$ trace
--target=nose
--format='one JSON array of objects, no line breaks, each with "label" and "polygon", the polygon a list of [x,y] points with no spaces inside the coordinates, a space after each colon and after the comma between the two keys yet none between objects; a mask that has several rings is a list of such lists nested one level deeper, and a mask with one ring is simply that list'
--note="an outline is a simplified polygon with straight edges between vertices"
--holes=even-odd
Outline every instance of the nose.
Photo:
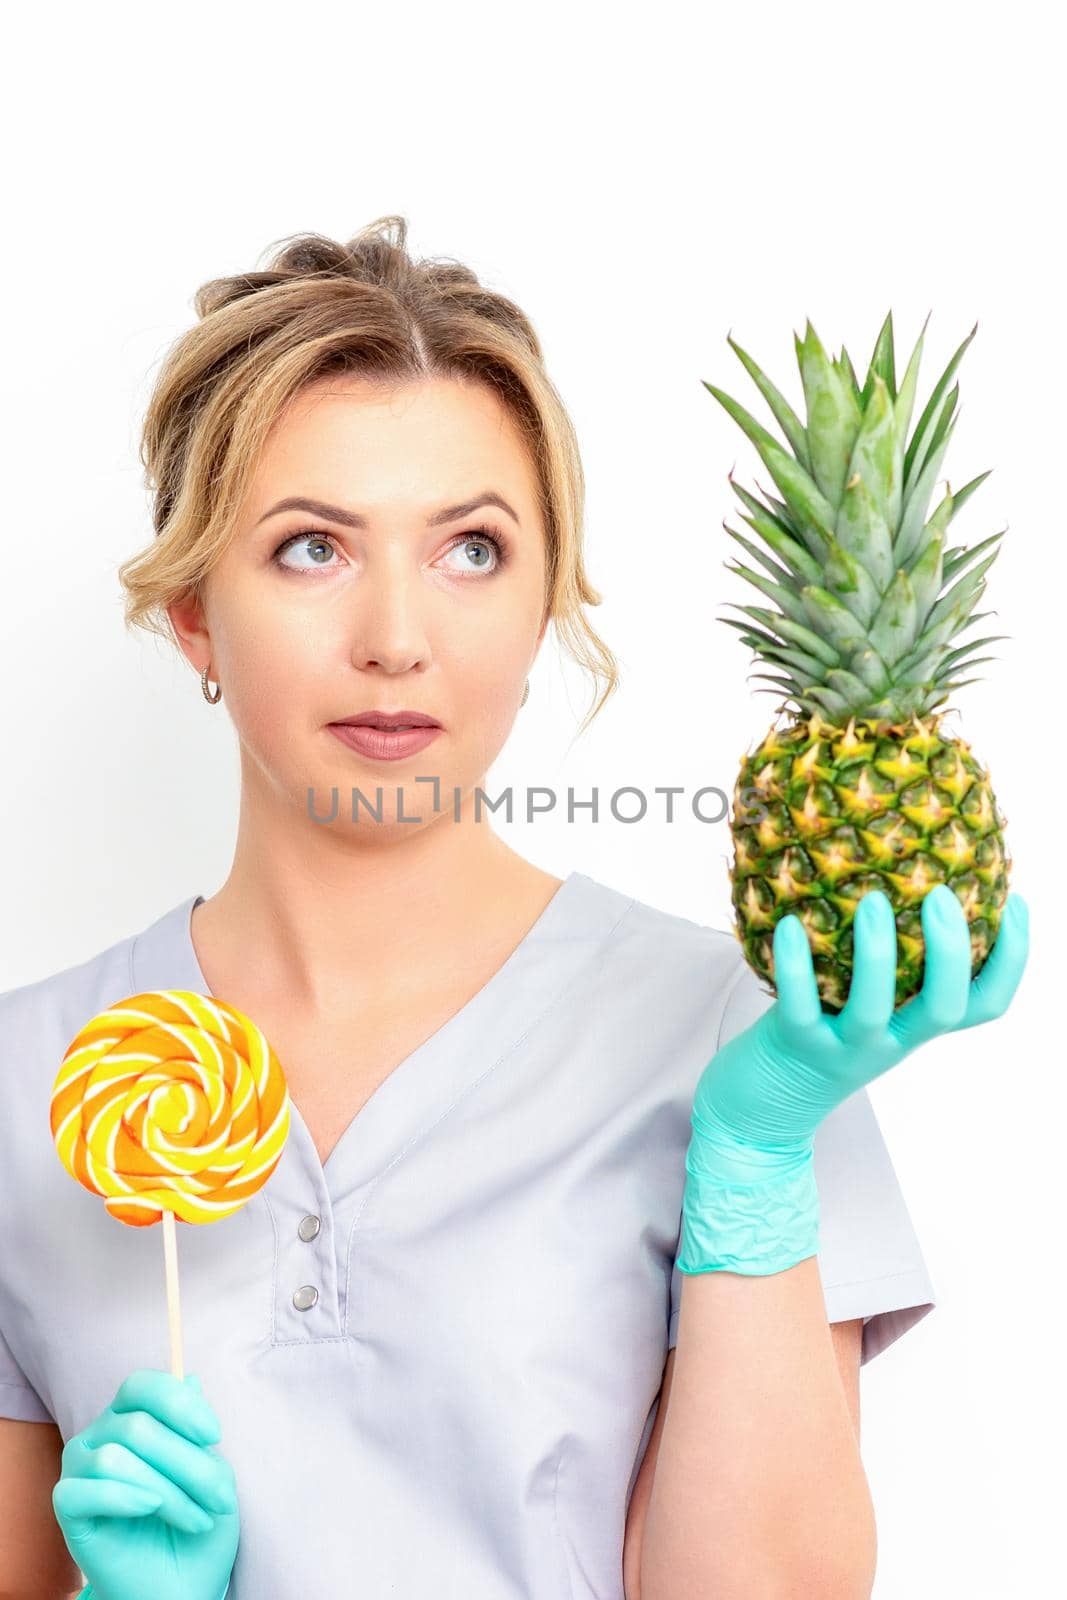
[{"label": "nose", "polygon": [[352,593],[351,640],[351,660],[359,668],[378,668],[392,674],[427,666],[431,658],[427,615],[428,589],[410,555],[400,549],[388,548],[369,560],[362,577]]}]

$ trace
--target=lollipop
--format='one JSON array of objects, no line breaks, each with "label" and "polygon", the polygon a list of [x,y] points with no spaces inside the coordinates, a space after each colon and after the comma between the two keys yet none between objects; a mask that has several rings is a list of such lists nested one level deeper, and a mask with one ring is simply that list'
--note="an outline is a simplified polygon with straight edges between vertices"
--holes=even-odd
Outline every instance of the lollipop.
[{"label": "lollipop", "polygon": [[267,1181],[280,1159],[290,1128],[290,1101],[284,1073],[263,1032],[243,1013],[213,997],[182,990],[154,990],[128,997],[86,1021],[68,1047],[51,1091],[50,1126],[58,1154],[69,1173],[91,1192],[104,1197],[107,1212],[126,1225],[144,1227],[163,1220],[172,1369],[181,1378],[175,1219],[200,1225],[217,1221],[237,1210]]}]

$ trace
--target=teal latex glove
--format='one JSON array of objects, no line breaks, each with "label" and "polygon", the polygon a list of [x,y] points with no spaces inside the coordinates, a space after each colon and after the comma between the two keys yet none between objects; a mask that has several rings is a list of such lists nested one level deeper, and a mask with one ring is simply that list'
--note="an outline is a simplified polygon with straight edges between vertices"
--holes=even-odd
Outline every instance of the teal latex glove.
[{"label": "teal latex glove", "polygon": [[111,1404],[63,1448],[61,1476],[53,1491],[53,1508],[69,1551],[89,1582],[81,1600],[224,1600],[239,1542],[239,1514],[232,1467],[209,1447],[220,1438],[219,1422],[193,1374],[183,1381],[159,1369],[139,1369],[124,1380]]},{"label": "teal latex glove", "polygon": [[896,931],[892,905],[883,891],[864,894],[855,912],[853,969],[847,1003],[837,1015],[822,1012],[806,930],[796,914],[781,917],[773,932],[776,1001],[749,1027],[716,1051],[699,1081],[692,1110],[677,1268],[688,1273],[724,1270],[757,1276],[781,1271],[818,1252],[818,1198],[814,1175],[813,1137],[820,1122],[843,1101],[934,1036],[971,1027],[1002,1016],[1019,984],[1028,954],[1028,906],[1019,894],[1008,894],[994,947],[973,981],[969,927],[961,904],[949,885],[938,884],[923,897],[920,910],[925,946],[924,980],[920,991],[895,1011]]}]

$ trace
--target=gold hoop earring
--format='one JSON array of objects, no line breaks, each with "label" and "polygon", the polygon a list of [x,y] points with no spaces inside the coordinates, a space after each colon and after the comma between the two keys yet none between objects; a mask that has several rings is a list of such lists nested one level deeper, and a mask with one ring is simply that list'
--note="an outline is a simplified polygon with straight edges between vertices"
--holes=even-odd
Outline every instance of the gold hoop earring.
[{"label": "gold hoop earring", "polygon": [[525,705],[529,695],[529,679],[526,680],[522,698],[520,702],[520,708]]},{"label": "gold hoop earring", "polygon": [[202,691],[205,698],[210,704],[217,704],[222,696],[221,684],[216,683],[216,692],[213,696],[208,689],[208,678],[209,666],[204,668],[200,676]]}]

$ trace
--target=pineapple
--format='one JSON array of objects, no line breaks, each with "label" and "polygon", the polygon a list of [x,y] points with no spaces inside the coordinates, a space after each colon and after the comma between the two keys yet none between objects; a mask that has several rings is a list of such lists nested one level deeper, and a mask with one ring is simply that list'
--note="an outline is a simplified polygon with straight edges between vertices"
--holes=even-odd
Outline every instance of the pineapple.
[{"label": "pineapple", "polygon": [[948,883],[966,911],[974,976],[993,947],[1007,895],[1010,858],[988,773],[965,742],[942,726],[948,692],[976,680],[955,675],[993,657],[971,654],[1004,634],[958,643],[959,634],[990,613],[974,613],[1002,532],[971,546],[945,547],[948,525],[988,473],[945,495],[928,516],[932,491],[955,425],[958,385],[948,388],[977,325],[955,352],[908,439],[926,323],[897,387],[891,311],[879,333],[862,388],[846,351],[830,360],[809,320],[803,341],[794,335],[806,409],[805,423],[735,340],[727,339],[758,388],[791,447],[787,450],[743,407],[709,382],[704,384],[754,443],[782,498],[760,488],[761,500],[729,479],[745,510],[742,519],[774,554],[723,524],[762,571],[723,563],[756,586],[774,606],[732,606],[750,620],[722,617],[771,671],[752,674],[778,686],[777,721],[741,763],[730,822],[735,855],[730,872],[736,934],[752,969],[773,989],[773,930],[779,918],[795,912],[807,931],[823,1010],[838,1013],[847,1001],[852,967],[852,920],[861,897],[880,888],[893,906],[897,931],[896,1005],[902,1004],[921,988],[924,962],[920,901],[936,883]]}]

